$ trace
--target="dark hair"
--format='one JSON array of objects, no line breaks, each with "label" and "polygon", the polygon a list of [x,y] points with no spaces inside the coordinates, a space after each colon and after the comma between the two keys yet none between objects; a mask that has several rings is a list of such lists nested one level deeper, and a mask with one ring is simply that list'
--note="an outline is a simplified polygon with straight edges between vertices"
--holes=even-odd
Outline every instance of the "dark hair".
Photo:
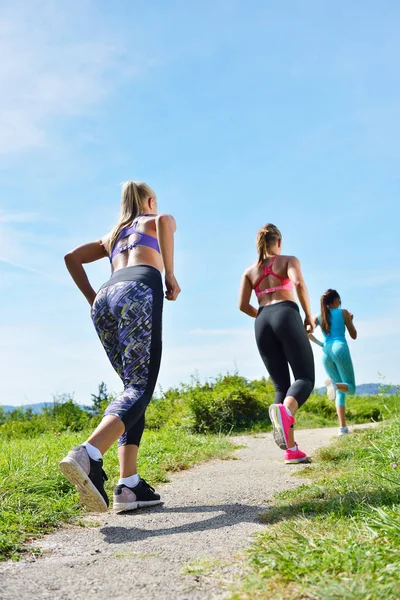
[{"label": "dark hair", "polygon": [[323,331],[327,334],[329,334],[331,325],[331,317],[328,308],[328,306],[332,304],[336,299],[340,300],[340,296],[336,290],[332,289],[328,289],[321,297],[321,322],[320,324]]},{"label": "dark hair", "polygon": [[264,259],[268,257],[269,255],[270,248],[274,246],[278,241],[282,239],[281,233],[277,227],[270,223],[265,225],[259,230],[257,236],[257,240],[258,264],[261,265]]}]

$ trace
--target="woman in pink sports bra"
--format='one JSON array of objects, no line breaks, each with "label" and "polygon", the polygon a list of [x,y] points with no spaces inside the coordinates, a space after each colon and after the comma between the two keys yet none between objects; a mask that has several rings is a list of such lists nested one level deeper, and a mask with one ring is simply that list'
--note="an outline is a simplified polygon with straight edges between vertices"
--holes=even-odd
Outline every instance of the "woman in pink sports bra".
[{"label": "woman in pink sports bra", "polygon": [[[275,441],[281,449],[285,450],[285,463],[297,463],[305,461],[307,457],[305,453],[300,451],[294,439],[294,416],[299,408],[308,398],[314,387],[315,376],[314,369],[314,359],[306,329],[311,333],[314,327],[307,287],[304,281],[299,260],[293,256],[281,255],[282,236],[278,228],[272,224],[266,224],[257,234],[258,261],[246,269],[242,278],[239,299],[239,309],[255,319],[255,332],[258,349],[276,390],[274,405],[270,405],[269,412]],[[305,314],[304,325],[301,319],[299,309],[294,297],[295,290]],[[255,308],[250,302],[253,290],[258,298],[259,308]],[[294,383],[290,382],[289,364],[294,376]]]}]

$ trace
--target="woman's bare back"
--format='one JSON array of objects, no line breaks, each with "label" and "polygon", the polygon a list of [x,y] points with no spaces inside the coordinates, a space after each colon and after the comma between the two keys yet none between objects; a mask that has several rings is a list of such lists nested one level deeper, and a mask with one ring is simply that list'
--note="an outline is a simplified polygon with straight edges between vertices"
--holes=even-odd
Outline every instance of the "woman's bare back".
[{"label": "woman's bare back", "polygon": [[[257,262],[252,265],[247,269],[246,274],[253,290],[264,274],[263,266],[267,268],[273,263],[273,272],[280,277],[284,279],[290,279],[289,271],[290,263],[295,257],[284,255],[275,255],[277,256],[265,259],[261,265]],[[289,300],[294,302],[294,295],[293,291],[285,290],[277,290],[270,293],[259,296],[259,306],[263,306]],[[260,291],[281,286],[281,281],[272,274],[268,274],[261,282],[259,287]]]},{"label": "woman's bare back", "polygon": [[[163,263],[161,254],[152,248],[145,246],[137,245],[130,249],[119,253],[114,256],[112,260],[112,268],[114,272],[129,266],[142,265],[147,265],[152,266],[162,272],[163,270]],[[136,228],[139,234],[142,233],[157,239],[157,232],[156,221],[157,215],[142,217],[137,221]],[[115,248],[120,248],[124,246],[130,246],[140,240],[140,236],[134,233],[118,241]],[[106,250],[109,256],[113,250],[110,246],[109,236],[102,237],[102,243]]]}]

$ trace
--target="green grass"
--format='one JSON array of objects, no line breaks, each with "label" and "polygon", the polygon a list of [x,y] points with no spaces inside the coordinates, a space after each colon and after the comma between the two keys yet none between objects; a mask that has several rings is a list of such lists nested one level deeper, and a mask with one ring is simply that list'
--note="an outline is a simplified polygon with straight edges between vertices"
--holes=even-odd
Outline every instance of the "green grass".
[{"label": "green grass", "polygon": [[[45,434],[33,439],[2,440],[0,435],[0,561],[8,558],[17,559],[24,548],[24,542],[56,527],[62,522],[76,521],[84,514],[77,502],[77,495],[74,489],[58,470],[58,463],[71,448],[88,437],[89,431],[82,431],[78,433]],[[140,474],[153,485],[168,480],[167,472],[189,468],[195,464],[213,457],[224,458],[231,456],[234,447],[228,438],[221,436],[195,435],[178,428],[165,429],[145,432],[139,456]],[[106,488],[110,496],[118,476],[118,463],[116,449],[112,448],[106,455],[104,463],[109,479]]]},{"label": "green grass", "polygon": [[[348,396],[346,399],[346,410],[347,420],[350,425],[355,424],[360,424],[375,421],[381,421],[390,418],[395,414],[399,412],[399,395],[386,396],[377,394],[376,396]],[[296,428],[314,428],[332,426],[338,426],[335,403],[329,400],[326,395],[320,396],[314,393],[301,408],[296,416]]]},{"label": "green grass", "polygon": [[389,423],[376,428],[355,433],[320,451],[313,465],[302,470],[302,474],[314,481],[294,490],[280,494],[274,507],[260,517],[269,526],[256,539],[249,551],[250,573],[233,596],[234,600],[259,599],[384,600],[393,600],[400,598],[400,420],[396,418]]}]

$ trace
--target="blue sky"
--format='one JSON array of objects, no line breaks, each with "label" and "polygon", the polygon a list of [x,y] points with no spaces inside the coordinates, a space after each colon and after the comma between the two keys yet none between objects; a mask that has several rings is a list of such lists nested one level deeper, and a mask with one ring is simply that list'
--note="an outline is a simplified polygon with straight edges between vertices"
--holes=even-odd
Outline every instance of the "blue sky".
[{"label": "blue sky", "polygon": [[[121,182],[127,179],[144,180],[156,190],[161,210],[175,215],[178,225],[176,240],[176,274],[183,291],[177,303],[166,303],[164,314],[164,355],[159,381],[163,388],[188,380],[196,370],[203,379],[236,368],[246,377],[261,377],[265,372],[254,343],[253,321],[237,310],[237,295],[242,270],[255,259],[255,234],[266,221],[276,223],[283,233],[284,252],[299,256],[316,313],[320,296],[328,286],[339,290],[345,307],[353,312],[360,339],[350,342],[358,383],[377,381],[379,371],[392,383],[400,383],[398,367],[400,324],[398,298],[400,290],[399,251],[399,189],[400,89],[398,28],[400,7],[396,1],[331,3],[326,1],[205,0],[195,3],[174,0],[145,3],[132,0],[72,0],[68,3],[46,0],[26,0],[3,4],[0,14],[0,89],[0,285],[2,308],[0,315],[1,404],[49,401],[55,393],[74,393],[77,401],[86,404],[102,379],[112,391],[121,389],[92,328],[87,302],[75,287],[63,264],[63,255],[74,246],[98,238],[111,228],[118,214]],[[87,268],[95,288],[108,278],[109,266],[105,260]],[[318,386],[324,381],[320,350],[315,349]]]}]

